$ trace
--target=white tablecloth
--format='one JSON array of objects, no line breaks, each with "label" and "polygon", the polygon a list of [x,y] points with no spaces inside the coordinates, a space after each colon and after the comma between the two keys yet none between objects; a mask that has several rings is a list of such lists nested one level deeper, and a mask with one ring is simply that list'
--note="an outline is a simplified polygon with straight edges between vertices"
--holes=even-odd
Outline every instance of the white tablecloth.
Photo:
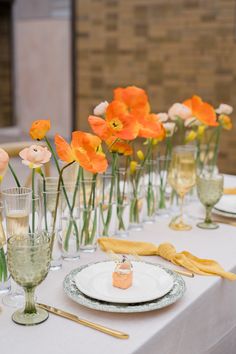
[{"label": "white tablecloth", "polygon": [[[62,282],[66,274],[72,269],[82,264],[105,259],[106,255],[99,250],[92,254],[82,254],[79,261],[63,263],[63,268],[59,271],[50,272],[45,281],[38,287],[37,292],[38,301],[52,305],[71,312],[89,320],[129,333],[131,337],[127,340],[120,340],[51,314],[47,321],[37,326],[27,327],[16,325],[11,321],[12,308],[2,306],[2,311],[0,315],[0,353],[9,354],[63,354],[72,354],[76,353],[87,354],[104,354],[108,353],[117,354],[209,354],[236,354],[236,282],[231,282],[217,277],[197,276],[193,278],[184,278],[187,290],[183,298],[174,304],[166,308],[147,313],[133,314],[113,314],[88,309],[75,303],[63,293]],[[226,270],[236,272],[236,228],[228,225],[221,225],[219,229],[212,231],[201,230],[195,226],[188,232],[174,232],[167,227],[169,219],[161,218],[153,225],[146,225],[143,231],[130,234],[130,239],[137,240],[145,240],[158,244],[162,242],[172,242],[178,251],[187,250],[200,257],[216,259]],[[173,267],[172,265],[157,257],[145,257],[143,259]],[[199,211],[200,206],[190,204],[186,209],[191,215],[195,214],[195,210]],[[192,220],[193,225],[197,222]]]}]

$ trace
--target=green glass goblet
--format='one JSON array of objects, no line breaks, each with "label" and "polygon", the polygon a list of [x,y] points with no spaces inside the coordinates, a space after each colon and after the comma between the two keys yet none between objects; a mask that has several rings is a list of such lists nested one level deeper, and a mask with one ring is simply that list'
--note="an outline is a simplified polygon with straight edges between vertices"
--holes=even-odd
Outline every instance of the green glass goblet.
[{"label": "green glass goblet", "polygon": [[24,288],[25,294],[25,309],[20,309],[13,313],[12,319],[15,323],[23,325],[34,325],[45,321],[48,317],[47,311],[37,307],[34,300],[34,293],[36,286],[40,284],[45,278],[49,269],[51,256],[50,243],[50,238],[42,234],[30,234],[26,235],[21,235],[13,236],[8,239],[8,266],[12,277],[16,283]]},{"label": "green glass goblet", "polygon": [[223,175],[217,174],[210,174],[208,175],[197,176],[197,193],[201,203],[205,206],[206,210],[206,215],[204,221],[197,224],[198,227],[204,229],[216,229],[220,226],[213,222],[211,218],[211,213],[214,206],[220,199],[222,195],[223,191]]}]

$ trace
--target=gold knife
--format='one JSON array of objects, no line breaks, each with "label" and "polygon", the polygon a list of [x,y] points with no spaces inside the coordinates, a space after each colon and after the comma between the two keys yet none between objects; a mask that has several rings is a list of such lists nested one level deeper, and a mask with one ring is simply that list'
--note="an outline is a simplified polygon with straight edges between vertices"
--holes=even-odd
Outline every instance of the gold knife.
[{"label": "gold knife", "polygon": [[62,310],[45,304],[39,303],[37,303],[38,306],[54,314],[65,318],[73,321],[82,325],[86,326],[104,333],[120,339],[128,339],[129,335],[123,332],[115,330],[112,329],[104,326],[81,318],[75,315]]},{"label": "gold knife", "polygon": [[193,278],[194,277],[194,273],[186,271],[176,269],[168,268],[169,269],[172,271],[184,276]]}]

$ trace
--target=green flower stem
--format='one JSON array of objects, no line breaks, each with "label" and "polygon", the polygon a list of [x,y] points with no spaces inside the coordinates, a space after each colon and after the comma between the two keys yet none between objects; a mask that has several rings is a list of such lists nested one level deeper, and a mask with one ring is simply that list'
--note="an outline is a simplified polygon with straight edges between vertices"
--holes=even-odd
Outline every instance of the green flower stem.
[{"label": "green flower stem", "polygon": [[[46,136],[45,135],[45,140],[51,153],[52,153],[53,159],[55,163],[59,176],[61,171],[60,169],[56,155],[52,147],[50,142]],[[66,202],[70,212],[70,215],[72,215],[72,212],[68,196],[66,190],[63,178],[61,178],[61,183],[64,196],[65,196]],[[74,163],[74,161],[70,163],[70,164]]]},{"label": "green flower stem", "polygon": [[16,183],[17,187],[21,187],[21,185],[14,171],[14,170],[11,165],[9,161],[8,164],[8,165],[14,179]]},{"label": "green flower stem", "polygon": [[60,169],[58,161],[54,151],[50,142],[46,136],[45,137],[45,141],[47,144],[49,149],[52,154],[57,170],[60,175]]},{"label": "green flower stem", "polygon": [[[168,178],[167,180],[167,175],[161,173],[160,171],[160,185],[159,190],[160,194],[159,207],[161,209],[165,209],[166,207],[165,196],[165,192],[167,184]],[[172,150],[172,148],[171,137],[167,137],[166,140],[166,146],[165,153],[164,158],[165,156],[164,162],[163,171],[167,171],[167,174],[169,172],[167,170],[168,166],[168,158],[170,157]],[[165,175],[165,180],[163,180],[164,175]]]},{"label": "green flower stem", "polygon": [[44,211],[45,227],[46,231],[48,231],[47,214],[47,204],[46,187],[46,180],[43,172],[40,167],[39,173],[43,180],[43,197],[44,207]]},{"label": "green flower stem", "polygon": [[33,167],[32,172],[32,233],[36,232],[35,231],[35,170]]},{"label": "green flower stem", "polygon": [[1,247],[0,250],[0,282],[5,282],[7,279],[7,268],[6,259],[3,247]]},{"label": "green flower stem", "polygon": [[118,225],[118,229],[121,230],[125,230],[125,227],[123,219],[124,208],[123,205],[125,197],[125,187],[127,175],[128,166],[129,160],[128,155],[126,158],[125,171],[125,175],[123,185],[123,190],[121,193],[120,188],[119,172],[117,175],[117,209]]},{"label": "green flower stem", "polygon": [[142,170],[147,160],[150,159],[152,151],[152,139],[149,139],[148,142],[147,152],[142,162],[141,163],[141,169],[138,171],[137,172],[133,179],[131,177],[131,181],[133,189],[133,198],[131,202],[130,211],[130,222],[135,222],[139,223],[139,208],[138,204],[139,200],[138,199],[138,195],[139,181],[141,176]]},{"label": "green flower stem", "polygon": [[[70,213],[71,221],[73,224],[75,230],[77,242],[77,247],[79,247],[78,227],[77,226],[76,222],[73,218],[73,214],[72,207],[70,204],[68,196],[66,190],[63,178],[62,177],[61,171],[65,169],[63,167],[62,170],[60,170],[59,164],[55,153],[52,147],[50,142],[46,136],[45,137],[45,142],[46,142],[49,149],[52,154],[59,176],[61,175],[60,182],[60,183],[62,186],[63,193],[65,197],[66,202]],[[69,233],[70,231],[68,226],[68,228],[66,236],[65,241],[68,241],[65,244],[65,249],[68,250]],[[71,165],[74,161],[64,166],[65,167],[67,167]],[[54,220],[54,222],[56,218],[55,216]]]},{"label": "green flower stem", "polygon": [[80,180],[82,167],[80,165],[77,176],[76,183],[73,195],[72,204],[72,214],[75,206],[75,205],[78,188],[78,185]]}]

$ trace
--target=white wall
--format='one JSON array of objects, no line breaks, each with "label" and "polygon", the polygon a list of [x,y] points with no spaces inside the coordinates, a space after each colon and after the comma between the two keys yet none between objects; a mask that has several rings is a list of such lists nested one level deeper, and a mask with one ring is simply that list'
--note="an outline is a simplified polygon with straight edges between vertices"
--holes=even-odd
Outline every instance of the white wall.
[{"label": "white wall", "polygon": [[36,119],[44,119],[51,118],[52,126],[51,134],[58,132],[65,136],[70,136],[72,124],[71,97],[71,42],[69,0],[16,0],[14,4],[14,55],[15,107],[16,121],[18,126],[25,132],[27,132],[32,121]]}]

